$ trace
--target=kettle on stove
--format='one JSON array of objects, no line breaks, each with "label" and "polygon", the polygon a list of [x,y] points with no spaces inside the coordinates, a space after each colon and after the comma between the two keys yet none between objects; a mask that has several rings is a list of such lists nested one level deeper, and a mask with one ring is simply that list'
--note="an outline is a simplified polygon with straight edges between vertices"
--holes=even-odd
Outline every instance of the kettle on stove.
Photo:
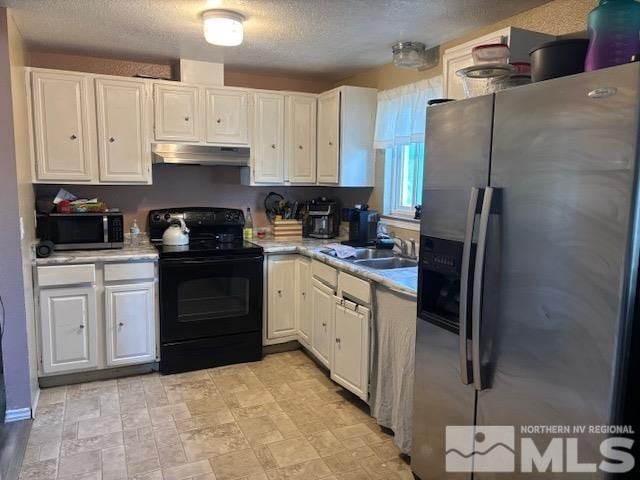
[{"label": "kettle on stove", "polygon": [[171,222],[179,221],[179,224],[173,223],[166,228],[163,234],[162,239],[163,245],[174,246],[189,245],[189,229],[186,225],[185,221],[181,218],[174,218]]}]

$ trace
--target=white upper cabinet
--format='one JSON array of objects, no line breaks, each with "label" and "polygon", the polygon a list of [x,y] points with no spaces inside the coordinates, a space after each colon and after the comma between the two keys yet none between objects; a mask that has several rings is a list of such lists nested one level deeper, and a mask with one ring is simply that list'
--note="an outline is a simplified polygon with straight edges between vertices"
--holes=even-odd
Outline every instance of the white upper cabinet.
[{"label": "white upper cabinet", "polygon": [[377,93],[376,89],[348,86],[343,86],[319,95],[318,100],[317,152],[317,183],[353,187],[366,186],[374,186],[375,160],[373,145],[377,100]]},{"label": "white upper cabinet", "polygon": [[254,137],[251,148],[251,154],[253,158],[254,178],[255,183],[283,183],[284,177],[284,96],[280,94],[266,93],[257,93],[255,97],[254,120]]},{"label": "white upper cabinet", "polygon": [[317,143],[317,177],[318,183],[322,183],[335,184],[339,183],[340,147],[340,90],[333,90],[333,91],[320,95],[318,99],[318,120]]},{"label": "white upper cabinet", "polygon": [[96,80],[96,93],[100,178],[102,182],[125,183],[146,183],[150,181],[150,140],[148,132],[147,82],[140,80],[119,80],[100,78]]},{"label": "white upper cabinet", "polygon": [[288,181],[292,183],[313,184],[316,180],[316,109],[317,101],[315,96],[289,95],[286,99],[286,124],[285,133],[286,161],[288,173]]},{"label": "white upper cabinet", "polygon": [[511,52],[510,61],[529,62],[529,51],[539,44],[556,39],[555,37],[541,33],[524,30],[512,27],[508,27],[498,31],[488,34],[465,43],[445,50],[442,60],[443,68],[443,98],[458,99],[464,99],[465,95],[462,80],[455,74],[459,70],[473,65],[472,49],[479,45],[505,43],[509,45]]},{"label": "white upper cabinet", "polygon": [[234,144],[245,145],[249,143],[248,116],[248,93],[242,90],[205,88],[206,110],[206,141],[210,143],[223,144]]},{"label": "white upper cabinet", "polygon": [[40,291],[40,329],[42,341],[42,366],[44,373],[59,373],[81,369],[94,368],[97,364],[97,326],[96,293],[94,284],[76,287],[60,288],[48,288]]},{"label": "white upper cabinet", "polygon": [[199,88],[192,86],[178,86],[156,83],[154,87],[154,124],[155,140],[161,141],[199,142],[200,137],[200,105]]},{"label": "white upper cabinet", "polygon": [[94,180],[96,159],[95,130],[93,126],[93,92],[89,77],[83,74],[60,72],[39,71],[32,74],[33,140],[35,145],[35,181],[62,181],[71,183],[88,182]]},{"label": "white upper cabinet", "polygon": [[106,339],[106,361],[108,366],[114,366],[150,362],[155,361],[155,329],[154,282],[143,282],[134,284],[105,286],[105,317]]}]

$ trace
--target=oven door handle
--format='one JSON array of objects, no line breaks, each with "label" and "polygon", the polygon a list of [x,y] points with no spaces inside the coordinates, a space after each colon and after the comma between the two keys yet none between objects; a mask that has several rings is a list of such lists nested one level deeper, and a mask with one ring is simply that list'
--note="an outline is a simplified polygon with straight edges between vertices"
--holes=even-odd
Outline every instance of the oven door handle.
[{"label": "oven door handle", "polygon": [[188,259],[160,259],[160,265],[182,266],[205,265],[218,264],[262,262],[265,258],[262,256],[253,256],[249,257],[245,256],[239,256],[235,257],[228,257]]}]

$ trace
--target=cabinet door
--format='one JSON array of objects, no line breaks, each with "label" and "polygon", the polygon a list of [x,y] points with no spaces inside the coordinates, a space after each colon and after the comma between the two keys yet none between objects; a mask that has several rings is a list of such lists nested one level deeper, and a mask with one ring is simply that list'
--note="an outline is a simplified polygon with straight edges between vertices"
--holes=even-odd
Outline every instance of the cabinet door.
[{"label": "cabinet door", "polygon": [[95,136],[91,120],[91,88],[89,78],[82,74],[43,72],[33,72],[32,77],[32,99],[36,171],[37,181],[53,181],[88,182],[93,179],[95,161]]},{"label": "cabinet door", "polygon": [[295,306],[295,315],[297,323],[297,330],[300,341],[306,345],[311,345],[312,328],[311,283],[311,262],[306,258],[298,258],[296,264],[296,275],[295,284],[297,288]]},{"label": "cabinet door", "polygon": [[206,105],[206,118],[207,128],[206,141],[210,143],[235,144],[248,144],[248,93],[243,91],[216,89],[205,89]]},{"label": "cabinet door", "polygon": [[165,140],[199,142],[199,92],[197,87],[156,84],[154,88],[155,140]]},{"label": "cabinet door", "polygon": [[312,336],[311,341],[312,351],[321,363],[328,367],[331,367],[331,342],[332,336],[333,320],[335,309],[334,290],[314,278],[312,281]]},{"label": "cabinet door", "polygon": [[316,109],[317,101],[315,97],[291,95],[286,98],[286,117],[287,117],[285,134],[286,138],[286,159],[289,183],[315,183],[316,179]]},{"label": "cabinet door", "polygon": [[143,183],[147,182],[150,174],[150,140],[147,134],[147,109],[146,86],[144,81],[126,80],[96,79],[97,116],[98,124],[98,142],[100,163],[100,180],[104,182],[120,182]]},{"label": "cabinet door", "polygon": [[105,286],[105,303],[106,353],[107,365],[112,366],[149,362],[155,361],[155,331],[154,282],[145,282],[136,284],[124,285]]},{"label": "cabinet door", "polygon": [[336,184],[339,182],[340,140],[340,91],[335,91],[318,97],[318,118],[317,141],[317,179],[318,183],[325,183]]},{"label": "cabinet door", "polygon": [[89,285],[81,287],[41,289],[40,294],[40,325],[42,345],[42,360],[44,373],[54,373],[97,367],[97,322],[95,286]]},{"label": "cabinet door", "polygon": [[294,306],[295,298],[295,274],[296,259],[294,255],[284,255],[282,256],[271,256],[268,260],[267,272],[268,298],[268,313],[267,334],[270,339],[292,336],[296,336],[296,331],[295,310]]},{"label": "cabinet door", "polygon": [[254,141],[252,145],[252,153],[255,171],[254,181],[260,183],[280,183],[284,181],[284,96],[276,94],[255,94],[255,106]]},{"label": "cabinet door", "polygon": [[345,300],[338,299],[335,308],[333,355],[333,361],[331,369],[331,378],[350,391],[366,401],[368,397],[369,365],[369,310]]}]

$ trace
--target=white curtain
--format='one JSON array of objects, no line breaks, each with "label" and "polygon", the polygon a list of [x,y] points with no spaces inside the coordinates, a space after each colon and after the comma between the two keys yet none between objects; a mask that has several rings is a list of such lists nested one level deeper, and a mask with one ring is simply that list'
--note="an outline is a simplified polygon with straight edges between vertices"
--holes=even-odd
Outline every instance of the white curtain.
[{"label": "white curtain", "polygon": [[374,145],[375,149],[385,149],[397,145],[416,142],[424,142],[425,134],[426,109],[428,100],[442,97],[442,77],[439,76],[378,93],[378,99]]}]

